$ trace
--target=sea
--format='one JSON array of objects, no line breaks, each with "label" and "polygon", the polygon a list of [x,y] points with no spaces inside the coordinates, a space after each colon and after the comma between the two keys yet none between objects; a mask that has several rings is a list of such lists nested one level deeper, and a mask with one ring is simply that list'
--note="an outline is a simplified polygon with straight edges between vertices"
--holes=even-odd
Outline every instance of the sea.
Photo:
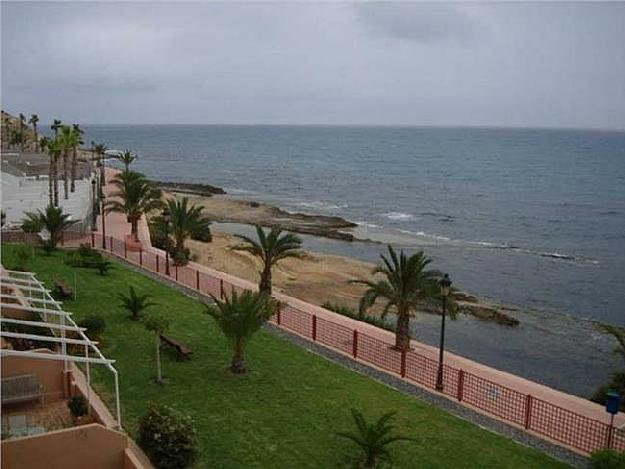
[{"label": "sea", "polygon": [[[141,125],[84,126],[84,142],[104,142],[112,149],[129,149],[140,155],[133,167],[155,180],[215,184],[232,196],[269,202],[289,211],[339,216],[359,224],[354,233],[361,241],[350,242],[304,236],[305,248],[377,262],[387,243],[411,253],[422,249],[433,261],[431,267],[449,273],[456,288],[512,306],[521,324],[513,328],[464,316],[447,324],[448,350],[566,391],[587,396],[623,363],[610,353],[615,342],[597,329],[597,322],[625,326],[625,131],[477,128],[311,126]],[[434,345],[438,342],[440,317],[420,314],[413,322],[414,337]],[[243,233],[250,227],[226,224],[219,228]]]}]

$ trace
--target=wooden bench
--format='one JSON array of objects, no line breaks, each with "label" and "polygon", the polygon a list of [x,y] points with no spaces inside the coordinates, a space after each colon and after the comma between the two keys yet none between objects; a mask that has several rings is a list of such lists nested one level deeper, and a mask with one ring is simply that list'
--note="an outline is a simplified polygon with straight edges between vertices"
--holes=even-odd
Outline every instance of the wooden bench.
[{"label": "wooden bench", "polygon": [[1,401],[2,405],[42,399],[44,394],[42,385],[38,381],[37,375],[33,374],[24,374],[1,379]]},{"label": "wooden bench", "polygon": [[58,277],[54,277],[53,282],[60,299],[64,299],[73,297],[74,292],[63,280]]},{"label": "wooden bench", "polygon": [[166,344],[172,347],[176,350],[177,354],[177,359],[179,360],[182,358],[188,359],[193,354],[192,350],[183,344],[173,339],[162,334],[158,334],[162,343],[161,345]]}]

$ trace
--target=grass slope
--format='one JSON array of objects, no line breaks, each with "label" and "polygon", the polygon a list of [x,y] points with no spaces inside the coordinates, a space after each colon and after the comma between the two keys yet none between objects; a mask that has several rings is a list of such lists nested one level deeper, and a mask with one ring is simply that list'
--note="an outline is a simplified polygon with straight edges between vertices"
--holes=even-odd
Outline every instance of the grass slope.
[{"label": "grass slope", "polygon": [[[217,468],[322,468],[343,467],[356,452],[351,443],[335,436],[335,432],[353,428],[349,408],[358,407],[370,418],[396,409],[396,422],[399,432],[419,438],[418,443],[404,442],[395,445],[395,468],[548,468],[567,467],[542,454],[454,417],[436,408],[341,367],[262,331],[251,342],[247,354],[252,371],[246,376],[233,376],[225,370],[231,356],[228,345],[201,304],[145,276],[132,272],[116,262],[108,275],[103,277],[92,270],[71,268],[63,264],[65,253],[58,252],[49,257],[40,253],[26,265],[49,285],[53,275],[61,276],[71,285],[77,280],[77,301],[65,301],[65,309],[74,312],[77,320],[95,311],[105,316],[107,327],[102,339],[104,354],[118,361],[115,365],[119,371],[124,425],[131,434],[135,431],[138,417],[143,414],[150,401],[165,403],[192,414],[198,427],[200,456],[195,466]],[[140,293],[149,293],[158,305],[151,310],[161,313],[170,319],[169,335],[191,347],[195,353],[189,362],[177,362],[173,353],[164,353],[164,374],[170,383],[162,387],[152,383],[155,373],[154,338],[141,323],[133,321],[119,308],[116,294],[127,291],[130,284]],[[97,388],[110,401],[111,380],[109,372],[99,367],[93,374]],[[2,262],[8,269],[14,265],[14,246],[3,245]]]}]

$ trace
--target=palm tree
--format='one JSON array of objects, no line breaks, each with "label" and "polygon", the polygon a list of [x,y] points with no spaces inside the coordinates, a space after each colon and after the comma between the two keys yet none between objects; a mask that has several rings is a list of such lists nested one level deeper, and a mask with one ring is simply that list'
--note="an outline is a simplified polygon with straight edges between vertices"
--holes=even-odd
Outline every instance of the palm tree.
[{"label": "palm tree", "polygon": [[181,200],[175,199],[168,199],[163,213],[166,213],[171,224],[171,230],[166,230],[173,235],[174,241],[174,258],[176,262],[181,261],[186,261],[185,245],[184,244],[186,239],[193,236],[203,236],[210,235],[210,221],[202,215],[204,207],[200,205],[193,205],[189,206],[189,199],[185,197]]},{"label": "palm tree", "polygon": [[56,138],[57,137],[59,128],[62,126],[62,121],[57,119],[54,119],[52,126],[51,124],[51,128],[54,132]]},{"label": "palm tree", "polygon": [[106,210],[107,213],[115,212],[125,214],[129,223],[131,224],[131,233],[133,240],[138,242],[138,223],[143,214],[162,207],[162,203],[161,199],[162,193],[160,189],[154,185],[151,181],[147,180],[143,174],[131,171],[119,173],[113,178],[112,183],[117,190],[110,195],[115,199],[107,201]]},{"label": "palm tree", "polygon": [[24,144],[26,139],[24,129],[26,121],[26,118],[24,114],[20,113],[19,116],[19,132],[21,136],[20,141],[20,150],[23,151],[24,149]]},{"label": "palm tree", "polygon": [[382,264],[372,270],[372,275],[381,274],[386,278],[375,280],[355,280],[351,282],[364,285],[368,288],[362,297],[360,303],[360,312],[363,313],[375,303],[379,297],[387,301],[382,314],[383,319],[391,309],[395,309],[397,315],[395,347],[399,350],[406,351],[410,346],[409,320],[419,304],[438,297],[440,293],[437,278],[441,276],[439,272],[425,270],[431,261],[421,250],[409,257],[401,250],[399,256],[389,244],[388,248],[389,258],[381,254]]},{"label": "palm tree", "polygon": [[64,190],[64,199],[68,199],[69,193],[69,171],[68,164],[69,154],[73,149],[77,143],[77,138],[72,126],[61,126],[60,133],[58,139],[62,146],[63,150],[63,168]]},{"label": "palm tree", "polygon": [[39,118],[37,114],[32,114],[28,122],[33,126],[34,138],[34,146],[35,152],[38,152],[39,146],[37,127],[37,124],[39,120]]},{"label": "palm tree", "polygon": [[361,412],[356,409],[352,408],[351,411],[353,419],[357,429],[357,433],[341,432],[337,432],[337,435],[349,439],[358,445],[363,453],[359,466],[363,468],[371,469],[376,467],[380,461],[386,460],[390,460],[390,452],[387,446],[392,443],[400,441],[417,441],[416,439],[404,436],[392,434],[394,426],[389,423],[396,412],[390,412],[383,415],[374,423],[368,423]]},{"label": "palm tree", "polygon": [[122,152],[116,156],[117,159],[124,164],[125,170],[127,173],[129,170],[129,168],[132,163],[137,159],[137,155],[131,151],[127,149]]},{"label": "palm tree", "polygon": [[78,124],[73,124],[72,128],[73,136],[73,141],[72,152],[71,175],[71,185],[70,190],[73,194],[75,191],[75,184],[76,174],[77,156],[78,146],[83,144],[82,137],[84,131],[80,128]]},{"label": "palm tree", "polygon": [[50,141],[49,137],[43,136],[39,139],[38,140],[38,145],[39,151],[45,151],[47,148]]},{"label": "palm tree", "polygon": [[29,222],[40,229],[46,229],[49,234],[49,238],[44,245],[51,250],[55,249],[61,238],[63,231],[77,222],[70,220],[70,215],[63,213],[63,209],[49,204],[43,213],[40,209],[36,213],[30,212],[26,212],[26,215]]},{"label": "palm tree", "polygon": [[49,195],[50,205],[59,206],[58,176],[58,160],[63,152],[63,148],[58,138],[56,138],[49,141],[48,144],[47,149],[49,157]]},{"label": "palm tree", "polygon": [[131,314],[131,319],[135,320],[139,319],[142,312],[149,307],[156,304],[148,301],[151,296],[147,294],[143,295],[137,295],[133,286],[129,286],[129,294],[118,293],[117,295],[121,302],[121,306]]},{"label": "palm tree", "polygon": [[161,315],[151,315],[144,321],[146,329],[147,329],[155,333],[155,343],[156,347],[155,349],[156,355],[157,375],[156,382],[160,384],[164,382],[162,377],[161,360],[160,347],[161,349],[161,342],[160,335],[166,332],[169,326],[169,323],[167,319]]},{"label": "palm tree", "polygon": [[236,235],[236,237],[244,241],[244,244],[233,247],[234,250],[245,251],[250,253],[261,260],[262,264],[262,269],[260,273],[259,291],[272,295],[272,267],[281,260],[291,257],[301,257],[301,251],[300,250],[302,242],[298,236],[290,233],[283,233],[279,228],[272,228],[267,235],[260,226],[256,226],[258,241],[242,235]]},{"label": "palm tree", "polygon": [[98,157],[98,161],[100,166],[100,186],[101,188],[105,186],[105,182],[104,161],[104,155],[107,150],[107,146],[102,143],[94,145],[94,150]]},{"label": "palm tree", "polygon": [[230,343],[233,353],[230,369],[232,373],[240,374],[247,371],[244,353],[245,348],[253,336],[273,314],[276,308],[275,302],[264,293],[246,290],[240,295],[233,291],[232,296],[223,300],[213,297],[215,304],[207,306],[207,312],[216,322]]}]

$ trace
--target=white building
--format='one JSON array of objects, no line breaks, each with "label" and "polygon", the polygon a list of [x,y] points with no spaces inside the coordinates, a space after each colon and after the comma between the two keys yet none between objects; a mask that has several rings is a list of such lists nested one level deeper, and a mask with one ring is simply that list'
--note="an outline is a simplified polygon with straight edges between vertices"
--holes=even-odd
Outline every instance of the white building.
[{"label": "white building", "polygon": [[[44,154],[9,152],[3,152],[0,169],[1,185],[1,209],[6,215],[6,224],[21,224],[25,217],[25,212],[33,212],[46,209],[49,199],[48,157]],[[62,172],[62,162],[59,160],[59,204],[65,213],[70,214],[73,220],[82,221],[89,221],[93,205],[92,182],[96,175],[91,165],[84,163],[80,163],[77,168],[77,177],[75,181],[75,192],[69,192],[68,199],[64,199]]]}]

